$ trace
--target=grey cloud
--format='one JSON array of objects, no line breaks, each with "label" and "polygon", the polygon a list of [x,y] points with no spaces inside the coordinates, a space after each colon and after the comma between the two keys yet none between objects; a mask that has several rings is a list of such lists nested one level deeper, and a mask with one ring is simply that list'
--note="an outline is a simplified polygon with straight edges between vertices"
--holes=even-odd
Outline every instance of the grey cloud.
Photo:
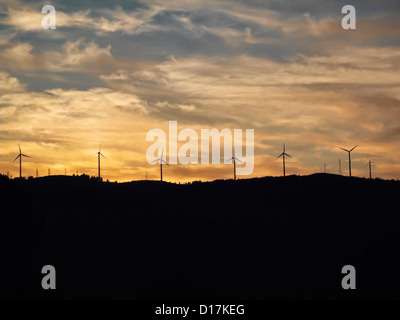
[{"label": "grey cloud", "polygon": [[388,143],[395,142],[400,142],[400,127],[394,127],[396,128],[389,129],[384,132],[377,137],[376,137],[371,141],[378,142],[384,142]]}]

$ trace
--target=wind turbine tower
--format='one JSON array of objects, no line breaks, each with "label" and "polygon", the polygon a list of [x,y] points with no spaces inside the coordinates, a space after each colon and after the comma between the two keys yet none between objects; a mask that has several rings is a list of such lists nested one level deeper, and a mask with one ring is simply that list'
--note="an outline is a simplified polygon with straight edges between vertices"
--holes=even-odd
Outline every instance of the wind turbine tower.
[{"label": "wind turbine tower", "polygon": [[369,178],[372,179],[372,163],[373,163],[370,159],[367,164],[369,165]]},{"label": "wind turbine tower", "polygon": [[352,176],[351,171],[351,153],[357,146],[358,145],[354,146],[352,149],[348,150],[340,147],[338,147],[344,151],[346,151],[348,153],[349,161],[349,177],[351,177]]},{"label": "wind turbine tower", "polygon": [[277,159],[281,157],[283,158],[283,174],[285,178],[286,175],[285,161],[285,157],[288,156],[289,158],[293,158],[290,155],[285,152],[285,143],[283,143],[283,152],[275,159]]},{"label": "wind turbine tower", "polygon": [[98,179],[100,182],[101,178],[100,162],[100,160],[101,156],[106,159],[107,159],[101,152],[101,144],[99,150],[97,154],[98,154]]},{"label": "wind turbine tower", "polygon": [[169,165],[163,158],[163,151],[162,149],[161,157],[152,161],[153,163],[159,161],[160,165],[160,180],[162,183],[163,179],[162,166],[164,162],[168,167]]},{"label": "wind turbine tower", "polygon": [[20,146],[21,145],[17,145],[19,146],[19,155],[15,158],[13,162],[15,162],[19,157],[20,169],[19,167],[20,178],[22,178],[22,157],[26,157],[30,158],[30,156],[23,154],[22,153]]},{"label": "wind turbine tower", "polygon": [[233,160],[234,168],[234,181],[236,181],[236,161],[240,161],[238,162],[243,163],[242,161],[235,156],[235,150],[233,150],[234,152],[233,157],[227,160],[228,161],[229,161]]}]

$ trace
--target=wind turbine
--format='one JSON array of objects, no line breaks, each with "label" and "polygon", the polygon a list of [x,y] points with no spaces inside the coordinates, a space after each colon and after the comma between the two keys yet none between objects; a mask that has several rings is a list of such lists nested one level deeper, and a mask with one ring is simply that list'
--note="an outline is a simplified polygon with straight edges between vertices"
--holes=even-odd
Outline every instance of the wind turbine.
[{"label": "wind turbine", "polygon": [[372,179],[372,163],[375,163],[373,162],[372,162],[370,159],[366,165],[369,165],[369,178]]},{"label": "wind turbine", "polygon": [[338,147],[344,151],[348,152],[349,162],[349,174],[350,178],[352,176],[351,173],[351,153],[357,146],[357,145],[352,148],[353,149],[348,150],[340,147]]},{"label": "wind turbine", "polygon": [[275,159],[277,159],[281,157],[283,157],[283,171],[284,177],[286,176],[285,161],[285,156],[287,156],[291,158],[293,158],[290,155],[285,152],[285,143],[283,143],[283,152]]},{"label": "wind turbine", "polygon": [[100,158],[101,156],[105,158],[106,159],[107,159],[101,152],[101,144],[99,150],[97,154],[98,154],[98,179],[101,180],[100,165]]},{"label": "wind turbine", "polygon": [[26,157],[30,158],[30,156],[23,154],[22,153],[21,149],[19,144],[18,143],[19,149],[19,155],[15,158],[13,162],[15,162],[19,157],[20,167],[20,178],[22,178],[22,157]]},{"label": "wind turbine", "polygon": [[233,150],[234,152],[233,157],[227,160],[225,163],[228,161],[229,161],[233,160],[234,168],[234,181],[236,181],[236,161],[240,161],[238,162],[243,163],[243,161],[242,161],[235,156],[235,150]]},{"label": "wind turbine", "polygon": [[163,163],[165,163],[168,167],[169,165],[163,158],[163,151],[162,149],[161,157],[152,161],[152,163],[159,161],[160,165],[160,179],[161,183],[163,181],[162,168]]}]

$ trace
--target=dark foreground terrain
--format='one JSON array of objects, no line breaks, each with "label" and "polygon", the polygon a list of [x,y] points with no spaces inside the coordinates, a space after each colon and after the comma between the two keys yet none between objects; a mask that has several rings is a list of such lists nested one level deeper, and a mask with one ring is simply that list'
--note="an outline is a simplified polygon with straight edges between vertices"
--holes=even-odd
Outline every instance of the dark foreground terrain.
[{"label": "dark foreground terrain", "polygon": [[[178,185],[147,181],[119,184],[94,182],[84,177],[50,177],[20,181],[1,178],[0,249],[0,298],[122,298],[145,299],[201,298],[216,299],[319,298],[400,298],[400,218],[399,207],[400,181],[369,180],[331,175],[318,174],[304,177],[268,178]],[[41,270],[44,265],[54,265],[57,273],[57,289],[44,291],[41,286]],[[357,270],[357,290],[346,290],[341,288],[342,266],[352,264]]]}]

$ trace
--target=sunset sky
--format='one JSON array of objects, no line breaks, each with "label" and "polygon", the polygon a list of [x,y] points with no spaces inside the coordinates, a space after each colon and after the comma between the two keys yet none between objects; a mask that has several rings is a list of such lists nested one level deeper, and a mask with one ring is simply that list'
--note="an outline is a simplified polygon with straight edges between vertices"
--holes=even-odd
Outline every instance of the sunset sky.
[{"label": "sunset sky", "polygon": [[[160,1],[0,1],[0,173],[18,176],[19,164],[12,162],[18,154],[18,143],[29,158],[23,158],[23,175],[46,175],[49,167],[52,174],[75,173],[97,175],[97,153],[100,143],[107,160],[102,160],[102,175],[104,179],[124,181],[148,179],[159,179],[159,166],[146,163],[146,150],[153,143],[146,141],[146,132],[157,127],[168,133],[168,120],[178,121],[178,130],[190,128],[200,133],[200,129],[254,129],[255,167],[252,176],[282,175],[282,161],[275,158],[282,152],[282,143],[286,142],[286,150],[293,158],[287,161],[287,174],[309,174],[322,171],[325,161],[329,172],[338,173],[338,158],[342,160],[343,173],[348,174],[347,154],[339,149],[360,145],[352,154],[353,176],[368,176],[367,160],[374,160],[373,175],[384,178],[400,179],[400,2],[368,0],[358,1],[311,0],[291,1],[283,0],[232,1],[214,0]],[[164,178],[168,181],[212,180],[232,177],[232,165],[178,165],[164,168]],[[357,12],[357,30],[342,30],[342,6],[353,4]],[[53,4],[56,10],[56,30],[42,30],[42,5]]]}]

